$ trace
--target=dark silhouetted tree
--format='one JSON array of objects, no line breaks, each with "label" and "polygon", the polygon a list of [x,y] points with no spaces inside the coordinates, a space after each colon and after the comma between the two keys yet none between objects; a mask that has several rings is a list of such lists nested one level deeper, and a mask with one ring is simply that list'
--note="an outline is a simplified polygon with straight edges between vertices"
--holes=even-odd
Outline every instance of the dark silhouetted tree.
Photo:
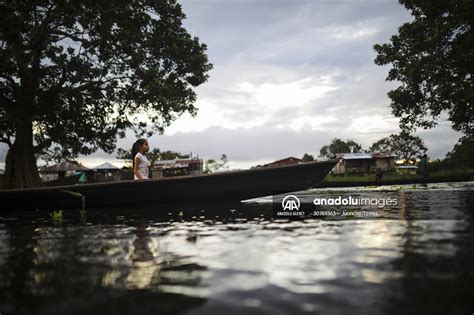
[{"label": "dark silhouetted tree", "polygon": [[314,161],[314,156],[307,153],[305,153],[302,157],[302,161],[306,162],[313,161]]},{"label": "dark silhouetted tree", "polygon": [[337,153],[354,153],[362,151],[362,146],[354,141],[350,139],[344,141],[338,138],[334,138],[329,145],[323,146],[320,150],[320,157],[327,158],[335,158]]},{"label": "dark silhouetted tree", "polygon": [[377,44],[373,47],[378,54],[374,62],[378,65],[392,64],[387,79],[389,81],[398,81],[401,85],[387,94],[391,100],[392,113],[400,119],[400,126],[403,131],[413,131],[415,127],[430,128],[436,125],[441,113],[446,112],[453,128],[466,134],[473,134],[474,108],[474,13],[474,0],[431,1],[409,0],[400,0],[400,3],[408,9],[415,19],[399,27],[398,34],[392,36],[389,43],[381,45]]},{"label": "dark silhouetted tree", "polygon": [[80,154],[89,154],[99,149],[111,154],[115,149],[116,137],[125,137],[125,129],[132,128],[138,136],[162,132],[172,121],[185,112],[196,114],[194,104],[196,97],[193,88],[205,82],[208,77],[207,73],[212,67],[205,54],[206,46],[190,35],[182,25],[185,16],[176,0],[126,0],[62,1],[1,1],[0,6],[0,140],[8,145],[9,149],[6,160],[6,175],[9,187],[31,187],[40,185],[35,156],[51,152],[63,158],[73,158]]},{"label": "dark silhouetted tree", "polygon": [[222,154],[221,158],[216,160],[217,159],[208,159],[205,163],[204,169],[204,173],[213,173],[219,171],[227,170],[229,168],[226,154]]},{"label": "dark silhouetted tree", "polygon": [[450,165],[450,169],[451,168],[474,167],[474,136],[463,136],[458,142],[451,151],[446,154],[446,163]]},{"label": "dark silhouetted tree", "polygon": [[422,154],[426,152],[427,150],[422,139],[421,138],[402,131],[398,134],[393,134],[385,138],[383,138],[373,143],[369,150],[375,152],[384,152],[388,151],[396,155],[397,159],[403,160],[406,165],[409,161],[413,161]]}]

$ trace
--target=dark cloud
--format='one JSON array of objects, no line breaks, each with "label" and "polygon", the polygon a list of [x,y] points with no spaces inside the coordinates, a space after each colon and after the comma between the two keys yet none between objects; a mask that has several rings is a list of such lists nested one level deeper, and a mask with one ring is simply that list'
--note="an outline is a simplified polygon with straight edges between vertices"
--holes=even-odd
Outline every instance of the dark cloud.
[{"label": "dark cloud", "polygon": [[[410,19],[406,11],[395,1],[228,1],[204,1],[186,0],[181,2],[187,17],[185,24],[191,33],[200,37],[208,45],[210,58],[218,63],[227,61],[230,56],[249,55],[256,59],[292,65],[304,62],[309,63],[355,65],[349,62],[367,58],[366,54],[374,43],[369,40],[386,41],[389,35],[395,32],[397,26]],[[341,36],[351,31],[363,30],[369,28],[375,29],[375,38],[353,40],[333,37],[339,32]]]}]

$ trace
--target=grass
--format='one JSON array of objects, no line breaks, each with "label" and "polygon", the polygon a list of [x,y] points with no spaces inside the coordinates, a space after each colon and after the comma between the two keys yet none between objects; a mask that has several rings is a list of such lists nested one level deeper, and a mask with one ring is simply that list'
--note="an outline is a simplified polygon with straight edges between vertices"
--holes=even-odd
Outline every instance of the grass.
[{"label": "grass", "polygon": [[[364,174],[339,176],[337,175],[329,175],[324,178],[323,182],[370,182],[375,181],[375,174]],[[434,172],[429,172],[429,178],[434,179],[439,179],[459,176],[462,175],[467,175],[474,176],[474,168],[465,168],[463,169],[458,169],[442,170]],[[384,174],[382,182],[386,181],[401,180],[407,180],[418,179],[422,177],[418,174],[413,175],[409,174],[386,173],[388,174]]]},{"label": "grass", "polygon": [[474,168],[465,168],[463,169],[459,169],[441,170],[437,171],[432,173],[432,175],[430,172],[430,176],[437,178],[438,177],[447,177],[452,176],[465,175],[465,174],[473,176],[474,174]]},{"label": "grass", "polygon": [[[324,178],[323,182],[370,182],[375,181],[375,174],[369,174],[347,175],[342,176],[338,175],[329,175]],[[385,174],[382,181],[397,180],[403,180],[420,178],[420,175],[411,175],[391,174]]]}]

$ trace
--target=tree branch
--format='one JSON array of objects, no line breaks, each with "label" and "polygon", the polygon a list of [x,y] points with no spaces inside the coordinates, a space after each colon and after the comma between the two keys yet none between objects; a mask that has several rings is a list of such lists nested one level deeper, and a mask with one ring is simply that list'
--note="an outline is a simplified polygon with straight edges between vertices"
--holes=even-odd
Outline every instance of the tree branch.
[{"label": "tree branch", "polygon": [[35,153],[39,153],[45,149],[49,148],[53,142],[51,138],[49,138],[43,142],[33,147],[33,149]]},{"label": "tree branch", "polygon": [[6,75],[2,73],[0,73],[0,77],[1,77],[7,80],[12,86],[12,87],[16,89],[17,85],[17,84],[12,77]]},{"label": "tree branch", "polygon": [[[55,35],[62,36],[64,37],[61,39],[68,38],[78,42],[85,43],[89,42],[89,40],[77,36],[78,34],[82,35],[85,33],[78,33],[72,34],[59,30],[55,30],[51,32],[51,35]],[[54,41],[57,42],[58,40]]]}]

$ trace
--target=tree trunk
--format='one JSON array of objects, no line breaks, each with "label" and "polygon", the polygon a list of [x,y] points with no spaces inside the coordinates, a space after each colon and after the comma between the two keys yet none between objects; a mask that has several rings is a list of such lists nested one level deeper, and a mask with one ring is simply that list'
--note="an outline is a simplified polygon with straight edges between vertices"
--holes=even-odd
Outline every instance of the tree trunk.
[{"label": "tree trunk", "polygon": [[[39,85],[39,78],[38,74],[39,62],[39,58],[34,58],[35,61],[30,70],[28,70],[21,74],[20,85],[20,90],[17,109],[15,112],[16,121],[15,122],[15,140],[8,152],[6,160],[6,179],[7,187],[12,188],[28,188],[41,186],[41,182],[36,163],[35,151],[33,145],[33,107],[36,91]],[[39,51],[35,56],[39,57]]]},{"label": "tree trunk", "polygon": [[11,148],[8,152],[6,158],[6,170],[5,174],[7,186],[9,188],[28,188],[41,186],[41,182],[38,171],[34,152],[33,141],[32,122],[31,121],[21,121],[17,122],[15,140]]}]

